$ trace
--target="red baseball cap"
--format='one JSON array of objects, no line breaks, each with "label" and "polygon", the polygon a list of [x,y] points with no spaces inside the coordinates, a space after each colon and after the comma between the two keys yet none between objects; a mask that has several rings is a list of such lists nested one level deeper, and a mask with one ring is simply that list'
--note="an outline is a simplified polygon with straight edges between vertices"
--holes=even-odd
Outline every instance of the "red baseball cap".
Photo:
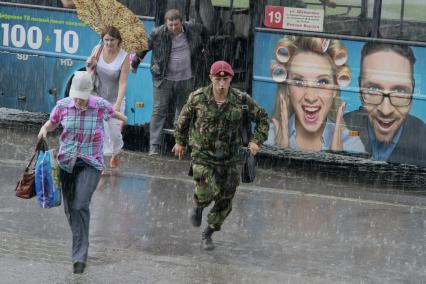
[{"label": "red baseball cap", "polygon": [[210,74],[213,76],[218,76],[222,77],[227,76],[234,76],[234,72],[230,64],[225,61],[216,61],[211,65]]}]

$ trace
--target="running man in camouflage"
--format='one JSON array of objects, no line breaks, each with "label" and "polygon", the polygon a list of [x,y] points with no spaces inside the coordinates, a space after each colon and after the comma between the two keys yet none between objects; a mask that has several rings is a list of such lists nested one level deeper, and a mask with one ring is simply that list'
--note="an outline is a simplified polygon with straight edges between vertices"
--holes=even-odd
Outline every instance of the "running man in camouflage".
[{"label": "running man in camouflage", "polygon": [[191,93],[179,116],[175,131],[175,137],[176,143],[172,150],[180,160],[185,153],[187,143],[191,146],[192,150],[191,154],[193,175],[196,185],[194,192],[194,206],[191,218],[192,225],[198,228],[201,224],[203,208],[207,207],[214,200],[214,205],[207,216],[207,226],[202,235],[202,245],[205,250],[211,250],[215,248],[211,237],[214,231],[219,231],[224,221],[232,209],[232,201],[239,183],[239,173],[236,165],[239,160],[238,150],[241,145],[241,132],[240,127],[242,120],[242,98],[246,95],[246,103],[248,107],[250,120],[256,124],[254,132],[250,140],[248,147],[252,155],[256,155],[261,144],[266,140],[268,131],[268,114],[251,97],[235,88],[229,88],[234,74],[232,67],[226,61],[217,61],[211,66],[210,75],[211,85],[201,88]]}]

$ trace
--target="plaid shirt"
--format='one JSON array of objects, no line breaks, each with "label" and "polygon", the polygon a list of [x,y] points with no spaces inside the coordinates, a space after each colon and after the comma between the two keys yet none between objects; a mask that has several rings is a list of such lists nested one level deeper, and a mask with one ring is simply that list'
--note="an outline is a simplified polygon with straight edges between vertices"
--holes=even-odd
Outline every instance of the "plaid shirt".
[{"label": "plaid shirt", "polygon": [[103,147],[104,135],[103,120],[107,120],[114,115],[114,111],[113,106],[105,100],[96,96],[90,96],[88,102],[87,109],[83,110],[76,107],[74,103],[74,99],[69,97],[59,100],[50,115],[50,121],[54,124],[61,124],[63,128],[63,132],[60,136],[60,145],[57,158],[59,166],[64,170],[71,173],[78,157],[88,164],[99,170],[103,170],[104,166],[103,153]]}]

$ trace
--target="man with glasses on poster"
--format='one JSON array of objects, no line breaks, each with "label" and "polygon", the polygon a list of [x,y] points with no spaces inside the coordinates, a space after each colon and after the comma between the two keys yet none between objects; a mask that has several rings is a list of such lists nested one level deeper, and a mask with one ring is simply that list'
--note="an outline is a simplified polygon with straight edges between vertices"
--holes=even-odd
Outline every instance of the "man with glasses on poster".
[{"label": "man with glasses on poster", "polygon": [[411,47],[386,43],[377,43],[369,42],[364,45],[361,55],[360,74],[359,80],[362,109],[345,114],[344,119],[348,127],[358,132],[366,150],[370,153],[373,160],[381,160],[393,163],[401,163],[418,165],[422,167],[426,166],[426,159],[423,158],[426,153],[426,140],[426,131],[425,124],[418,118],[409,114],[410,113],[415,83],[413,67],[416,60]]}]

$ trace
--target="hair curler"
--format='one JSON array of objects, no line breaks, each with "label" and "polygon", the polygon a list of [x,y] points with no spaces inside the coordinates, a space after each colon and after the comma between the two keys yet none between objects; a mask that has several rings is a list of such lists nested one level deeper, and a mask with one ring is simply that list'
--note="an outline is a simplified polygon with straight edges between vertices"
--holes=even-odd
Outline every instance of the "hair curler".
[{"label": "hair curler", "polygon": [[337,45],[339,46],[335,46],[335,48],[331,49],[331,56],[334,62],[337,66],[341,66],[345,64],[347,62],[348,58],[348,53],[346,48],[341,45]]},{"label": "hair curler", "polygon": [[275,61],[273,61],[271,65],[271,69],[272,79],[276,82],[281,83],[287,80],[287,71],[285,67],[281,64]]},{"label": "hair curler", "polygon": [[287,63],[291,56],[294,50],[294,46],[292,42],[287,38],[284,38],[279,41],[275,50],[275,56],[278,62],[283,63]]},{"label": "hair curler", "polygon": [[338,68],[336,76],[337,78],[337,82],[341,87],[345,87],[349,85],[351,81],[352,77],[352,73],[349,67],[345,65]]}]

